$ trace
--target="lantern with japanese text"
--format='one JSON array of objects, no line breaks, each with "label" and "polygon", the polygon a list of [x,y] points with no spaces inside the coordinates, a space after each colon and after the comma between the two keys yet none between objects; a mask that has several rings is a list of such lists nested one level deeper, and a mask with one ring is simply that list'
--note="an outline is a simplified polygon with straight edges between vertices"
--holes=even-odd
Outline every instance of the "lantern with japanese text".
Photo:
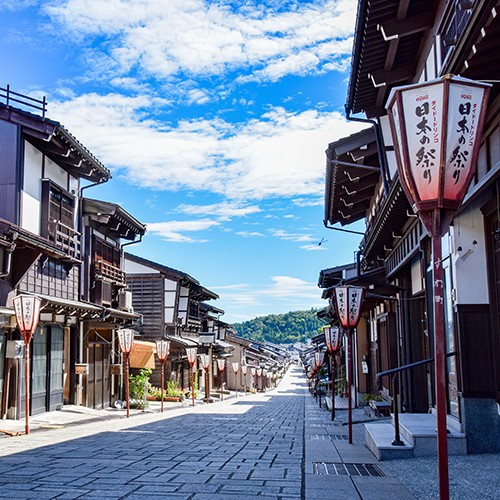
[{"label": "lantern with japanese text", "polygon": [[247,365],[242,365],[241,368],[244,380],[245,394],[245,396],[247,391],[246,384],[246,377],[248,369]]},{"label": "lantern with japanese text", "polygon": [[192,378],[191,382],[192,404],[193,408],[195,405],[195,398],[194,377],[194,365],[196,361],[197,357],[197,348],[186,348],[186,356],[190,365]]},{"label": "lantern with japanese text", "polygon": [[447,231],[455,212],[460,206],[475,172],[490,85],[451,75],[447,75],[441,78],[420,84],[393,88],[390,95],[387,106],[401,183],[416,213],[420,215],[422,222],[431,236],[443,236]]},{"label": "lantern with japanese text", "polygon": [[223,401],[223,380],[225,365],[225,359],[222,358],[217,360],[218,369],[219,369],[221,375],[220,383],[221,397],[221,401]]},{"label": "lantern with japanese text", "polygon": [[364,297],[364,288],[347,285],[333,287],[337,315],[347,337],[347,362],[346,371],[347,375],[348,397],[349,431],[349,443],[352,444],[352,396],[351,392],[352,370],[352,340],[351,329],[356,327],[360,318],[361,308]]},{"label": "lantern with japanese text", "polygon": [[25,433],[30,434],[29,420],[30,406],[30,342],[39,322],[41,303],[40,297],[25,295],[18,295],[13,300],[17,326],[23,337],[25,345]]},{"label": "lantern with japanese text", "polygon": [[164,364],[168,356],[170,347],[170,341],[160,340],[156,341],[156,345],[157,349],[156,348],[157,355],[161,365],[161,412],[165,411],[164,410]]},{"label": "lantern with japanese text", "polygon": [[334,287],[336,309],[338,318],[347,334],[351,328],[355,328],[359,321],[364,295],[364,288],[354,286],[347,285],[343,286],[338,286]]},{"label": "lantern with japanese text", "polygon": [[235,375],[235,380],[236,394],[235,392],[236,398],[238,395],[238,379],[239,363],[237,362],[233,362],[232,365],[233,371]]},{"label": "lantern with japanese text", "polygon": [[491,85],[451,75],[446,75],[438,79],[414,85],[393,88],[389,97],[387,106],[400,180],[409,200],[432,239],[433,267],[435,370],[439,482],[441,500],[447,500],[449,496],[446,383],[446,343],[444,317],[444,301],[442,255],[442,238],[447,232],[456,211],[461,205],[475,172],[490,89]]},{"label": "lantern with japanese text", "polygon": [[314,360],[316,368],[317,377],[316,388],[316,395],[319,396],[319,405],[321,409],[321,377],[320,370],[323,364],[324,360],[324,353],[322,352],[317,352],[315,353],[314,354]]},{"label": "lantern with japanese text", "polygon": [[125,380],[126,388],[127,410],[127,419],[130,415],[130,404],[129,381],[129,358],[133,348],[134,337],[135,331],[130,329],[121,329],[123,330],[118,330],[117,334],[120,348],[124,356],[125,362]]},{"label": "lantern with japanese text", "polygon": [[331,386],[332,400],[332,422],[335,418],[335,360],[334,361],[335,354],[339,351],[341,344],[342,334],[342,330],[337,327],[330,327],[324,327],[325,342],[327,347],[329,351],[330,359]]},{"label": "lantern with japanese text", "polygon": [[210,360],[210,356],[207,354],[201,354],[199,357],[203,368],[205,372],[205,379],[206,399],[208,405],[210,403],[209,390],[209,374]]}]

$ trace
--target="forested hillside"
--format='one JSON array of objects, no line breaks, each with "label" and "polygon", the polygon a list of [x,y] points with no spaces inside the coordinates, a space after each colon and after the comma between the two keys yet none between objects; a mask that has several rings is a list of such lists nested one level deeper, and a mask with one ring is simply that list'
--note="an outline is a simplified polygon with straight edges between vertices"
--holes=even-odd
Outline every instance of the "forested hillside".
[{"label": "forested hillside", "polygon": [[258,340],[264,340],[276,343],[293,343],[299,341],[304,342],[306,338],[312,338],[320,333],[320,327],[325,324],[317,318],[316,309],[312,309],[308,311],[296,311],[283,314],[271,315],[260,317],[234,325],[239,335],[245,338],[252,338]]}]

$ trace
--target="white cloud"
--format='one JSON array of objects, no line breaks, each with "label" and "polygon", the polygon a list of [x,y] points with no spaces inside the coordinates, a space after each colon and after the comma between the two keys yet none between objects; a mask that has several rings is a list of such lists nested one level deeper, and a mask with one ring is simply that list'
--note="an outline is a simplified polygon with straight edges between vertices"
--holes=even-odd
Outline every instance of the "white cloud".
[{"label": "white cloud", "polygon": [[[287,74],[304,74],[308,72],[320,72],[327,68],[343,68],[351,52],[352,32],[355,18],[356,2],[349,0],[320,0],[309,3],[293,3],[289,11],[259,6],[258,2],[228,3],[213,3],[206,0],[186,0],[176,2],[159,0],[61,0],[45,6],[45,10],[59,29],[78,43],[90,45],[98,38],[106,36],[106,43],[99,48],[100,53],[88,59],[93,69],[115,77],[135,71],[163,79],[182,73],[205,76],[224,74],[235,69],[248,69],[253,79],[275,80]],[[110,58],[114,63],[105,65],[98,61]]]},{"label": "white cloud", "polygon": [[321,292],[318,288],[316,283],[307,282],[299,278],[287,276],[270,276],[272,283],[263,285],[212,286],[209,286],[211,290],[217,291],[224,306],[229,311],[233,308],[237,309],[246,308],[260,308],[264,309],[271,300],[274,308],[284,310],[295,310],[315,306],[324,306],[321,297]]},{"label": "white cloud", "polygon": [[283,240],[288,240],[298,242],[309,242],[314,241],[314,238],[309,234],[291,233],[287,233],[286,231],[279,229],[270,229],[270,231],[274,236],[279,238]]},{"label": "white cloud", "polygon": [[39,0],[2,0],[0,4],[0,10],[7,9],[13,11],[17,10],[21,10],[37,4],[39,3]]},{"label": "white cloud", "polygon": [[157,223],[147,223],[147,229],[149,234],[154,234],[159,236],[166,241],[187,243],[202,242],[206,242],[207,240],[196,239],[185,236],[180,233],[185,232],[204,231],[212,227],[221,225],[219,221],[207,219],[199,219],[201,220],[177,221],[172,221]]},{"label": "white cloud", "polygon": [[297,199],[293,199],[292,202],[295,205],[299,207],[323,206],[324,200],[323,198],[308,199],[306,198],[299,198]]},{"label": "white cloud", "polygon": [[235,234],[245,237],[260,237],[265,236],[264,234],[257,232],[252,232],[240,231],[242,232],[238,232]]},{"label": "white cloud", "polygon": [[326,250],[326,247],[318,245],[319,244],[315,244],[311,245],[304,245],[299,248],[309,251]]},{"label": "white cloud", "polygon": [[183,204],[177,207],[176,211],[192,215],[209,215],[218,216],[226,218],[233,217],[239,217],[261,212],[261,209],[257,206],[224,201],[218,204],[206,205],[189,205]]},{"label": "white cloud", "polygon": [[324,150],[327,143],[363,128],[357,123],[347,122],[340,113],[309,110],[299,113],[288,112],[283,108],[273,108],[259,118],[233,124],[220,119],[206,120],[185,120],[169,125],[148,118],[148,114],[170,105],[169,97],[154,100],[147,96],[129,97],[116,94],[103,95],[87,94],[62,102],[51,102],[51,118],[58,119],[116,174],[122,174],[128,182],[140,187],[158,190],[203,190],[223,195],[232,200],[262,199],[268,197],[299,197],[318,194],[324,190]]}]

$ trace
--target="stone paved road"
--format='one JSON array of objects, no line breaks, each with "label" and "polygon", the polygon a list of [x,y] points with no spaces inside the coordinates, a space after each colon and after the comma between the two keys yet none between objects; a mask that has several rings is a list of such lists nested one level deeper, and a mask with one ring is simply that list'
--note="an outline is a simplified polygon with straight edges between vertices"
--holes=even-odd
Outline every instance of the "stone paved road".
[{"label": "stone paved road", "polygon": [[146,414],[129,419],[119,419],[2,440],[0,450],[0,499],[117,500],[153,500],[167,498],[171,500],[221,500],[246,499],[273,500],[304,499],[303,475],[305,396],[303,377],[296,367],[285,378],[278,389],[265,394],[243,396],[213,405],[176,409],[164,414]]}]

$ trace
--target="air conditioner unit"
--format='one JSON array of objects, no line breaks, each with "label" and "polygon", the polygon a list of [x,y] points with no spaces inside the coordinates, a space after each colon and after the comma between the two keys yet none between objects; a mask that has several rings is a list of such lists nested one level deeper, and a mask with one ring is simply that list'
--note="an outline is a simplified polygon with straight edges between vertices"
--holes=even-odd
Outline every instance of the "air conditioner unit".
[{"label": "air conditioner unit", "polygon": [[91,292],[91,301],[96,304],[100,305],[111,306],[112,298],[112,287],[111,283],[104,281],[96,280],[93,288]]},{"label": "air conditioner unit", "polygon": [[124,311],[133,312],[132,297],[132,292],[130,291],[124,291],[118,295],[119,309]]}]

